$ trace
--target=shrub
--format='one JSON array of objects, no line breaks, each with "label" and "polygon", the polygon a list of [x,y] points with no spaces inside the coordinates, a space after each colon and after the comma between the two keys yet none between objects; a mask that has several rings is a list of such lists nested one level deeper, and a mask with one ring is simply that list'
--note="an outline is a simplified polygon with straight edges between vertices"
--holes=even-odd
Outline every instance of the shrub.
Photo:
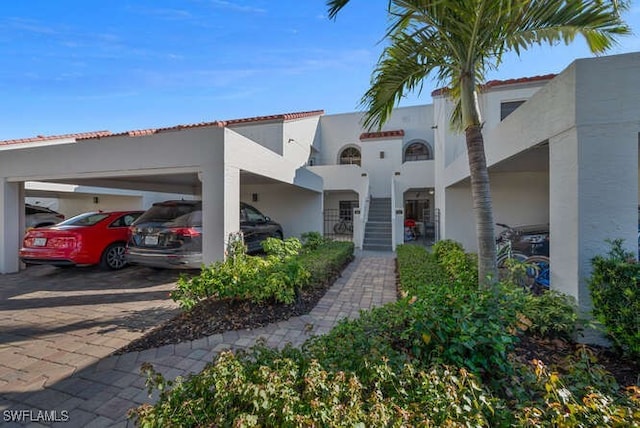
[{"label": "shrub", "polygon": [[276,257],[278,260],[282,261],[298,255],[302,248],[302,244],[300,240],[294,237],[290,237],[285,240],[269,237],[262,242],[263,249],[268,256]]},{"label": "shrub", "polygon": [[412,245],[399,245],[397,248],[397,261],[399,280],[399,284],[401,293],[408,296],[416,296],[421,295],[428,291],[429,289],[447,284],[447,272],[437,263],[437,259],[423,247]]},{"label": "shrub", "polygon": [[190,310],[200,301],[209,298],[223,298],[245,299],[257,302],[266,301],[270,299],[287,304],[294,302],[298,290],[310,284],[324,283],[335,276],[346,263],[351,260],[353,252],[353,244],[329,242],[303,254],[299,254],[302,247],[300,241],[295,238],[290,238],[284,241],[270,238],[265,241],[266,257],[250,256],[240,253],[202,269],[200,275],[192,277],[181,276],[177,282],[176,288],[170,294],[172,299],[180,304],[183,309]]},{"label": "shrub", "polygon": [[539,295],[534,295],[530,293],[523,293],[523,301],[522,305],[519,309],[524,316],[528,321],[527,332],[532,335],[554,338],[574,339],[578,318],[576,310],[577,306],[574,298],[554,290],[548,290]]},{"label": "shrub", "polygon": [[320,246],[332,241],[330,238],[324,237],[321,233],[313,231],[314,232],[306,232],[301,235],[302,242],[304,251],[312,251]]},{"label": "shrub", "polygon": [[593,312],[597,319],[605,328],[607,333],[616,347],[633,358],[640,358],[640,266],[636,261],[633,253],[625,251],[622,247],[622,240],[609,241],[611,249],[606,257],[597,256],[592,259],[593,272],[589,282],[589,286],[593,303]]},{"label": "shrub", "polygon": [[[610,387],[597,381],[594,386],[584,386],[581,390],[574,387],[575,383],[589,377],[589,371],[580,370],[579,380],[575,378],[575,372],[564,377],[557,372],[547,368],[543,362],[533,359],[532,364],[536,379],[526,385],[537,394],[530,401],[518,404],[518,408],[514,413],[518,426],[537,427],[637,427],[640,419],[640,388],[633,386],[629,387],[622,393],[612,392]],[[604,390],[597,387],[604,386]]]},{"label": "shrub", "polygon": [[[275,350],[259,346],[240,354],[223,353],[201,373],[171,382],[166,380],[149,366],[144,366],[150,387],[161,393],[155,405],[142,405],[131,413],[137,424],[148,427],[171,426],[525,426],[533,427],[637,426],[640,419],[640,388],[632,387],[621,393],[612,377],[599,366],[592,354],[582,351],[562,365],[562,374],[536,360],[533,365],[521,363],[511,353],[519,324],[526,318],[529,330],[564,335],[571,331],[574,319],[562,311],[574,313],[571,301],[553,291],[536,297],[510,285],[500,284],[497,293],[467,285],[454,271],[438,260],[451,260],[443,248],[438,255],[415,246],[398,246],[398,272],[404,297],[395,303],[364,312],[355,320],[343,320],[329,334],[311,339],[300,349]],[[330,243],[317,254],[304,254],[294,259],[317,262],[322,254],[346,254],[344,243]]]},{"label": "shrub", "polygon": [[348,242],[328,241],[321,245],[314,250],[306,251],[300,254],[297,259],[310,274],[309,280],[311,284],[324,284],[334,279],[340,272],[345,265],[353,259],[354,247],[353,242]]},{"label": "shrub", "polygon": [[319,361],[306,359],[301,354],[285,350],[281,352],[267,351],[268,358],[261,357],[259,349],[251,354],[237,356],[224,351],[215,363],[208,366],[198,375],[169,382],[147,365],[142,368],[147,373],[149,387],[160,389],[159,401],[153,406],[141,406],[130,413],[138,425],[147,427],[198,426],[328,426],[335,427],[372,426],[489,426],[489,418],[494,411],[494,401],[474,376],[463,370],[437,366],[422,371],[408,364],[397,372],[391,369],[384,360],[377,362],[372,370],[374,377],[369,384],[364,384],[352,373],[326,370]]},{"label": "shrub", "polygon": [[477,260],[477,256],[466,253],[460,243],[450,240],[442,240],[433,245],[432,250],[439,264],[443,266],[445,270],[449,275],[452,281],[456,281],[463,285],[471,287],[477,287],[478,283],[478,277],[477,273],[478,269]]}]

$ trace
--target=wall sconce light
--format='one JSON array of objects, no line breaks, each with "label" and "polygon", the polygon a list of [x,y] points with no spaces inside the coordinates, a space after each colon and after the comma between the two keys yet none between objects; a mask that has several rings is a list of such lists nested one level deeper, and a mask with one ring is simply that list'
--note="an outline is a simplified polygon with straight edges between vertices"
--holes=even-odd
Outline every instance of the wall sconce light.
[{"label": "wall sconce light", "polygon": [[292,138],[289,138],[288,141],[288,143],[292,143],[296,141]]},{"label": "wall sconce light", "polygon": [[93,202],[94,204],[98,204],[99,202],[99,197],[95,196],[93,198]]},{"label": "wall sconce light", "polygon": [[434,189],[429,189],[428,193],[430,194],[428,195],[433,195],[435,193]]},{"label": "wall sconce light", "polygon": [[258,193],[252,193],[252,202],[258,202]]}]

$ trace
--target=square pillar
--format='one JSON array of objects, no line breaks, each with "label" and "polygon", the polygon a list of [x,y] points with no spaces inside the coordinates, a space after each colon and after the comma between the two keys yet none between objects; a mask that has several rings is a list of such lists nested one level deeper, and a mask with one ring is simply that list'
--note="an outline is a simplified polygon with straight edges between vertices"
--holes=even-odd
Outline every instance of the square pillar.
[{"label": "square pillar", "polygon": [[238,205],[237,198],[235,204],[228,202],[233,198],[235,182],[235,194],[239,193],[239,171],[235,169],[237,177],[234,178],[233,172],[228,173],[227,169],[233,170],[233,168],[226,168],[221,165],[211,165],[204,168],[199,175],[202,182],[202,203],[203,211],[202,215],[203,241],[203,264],[206,266],[216,261],[224,259],[225,255],[226,241],[228,234],[230,218],[235,218],[238,224],[239,220],[238,206],[235,207],[235,217],[234,217],[234,205]]},{"label": "square pillar", "polygon": [[626,249],[637,254],[638,202],[638,129],[631,124],[618,123],[579,126],[549,139],[550,197],[550,234],[551,288],[576,297],[581,314],[588,315],[592,305],[587,283],[592,271],[591,260],[594,256],[607,253],[610,247],[606,240],[622,238]]},{"label": "square pillar", "polygon": [[24,186],[22,182],[8,182],[5,178],[0,178],[0,229],[2,232],[0,235],[0,273],[11,273],[18,272],[20,267],[18,255],[25,229],[24,210]]}]

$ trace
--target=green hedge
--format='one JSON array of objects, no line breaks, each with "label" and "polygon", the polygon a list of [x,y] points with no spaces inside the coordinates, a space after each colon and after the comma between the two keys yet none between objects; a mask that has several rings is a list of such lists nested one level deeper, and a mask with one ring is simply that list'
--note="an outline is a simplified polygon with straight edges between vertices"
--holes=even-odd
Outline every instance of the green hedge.
[{"label": "green hedge", "polygon": [[189,310],[202,300],[210,298],[224,298],[244,299],[256,302],[262,302],[272,299],[278,302],[289,304],[293,302],[298,291],[306,287],[325,283],[335,276],[346,263],[351,260],[354,248],[351,242],[325,242],[308,247],[303,246],[297,238],[289,238],[283,241],[270,237],[263,243],[267,256],[250,256],[239,250],[236,255],[202,268],[200,275],[189,277],[184,275],[180,277],[175,288],[171,293],[171,298],[180,304],[183,309]]},{"label": "green hedge", "polygon": [[354,244],[350,242],[329,241],[318,245],[307,251],[303,251],[296,259],[310,275],[309,280],[309,284],[323,284],[333,280],[342,270],[344,266],[353,259],[354,249]]},{"label": "green hedge", "polygon": [[604,326],[613,343],[621,350],[633,358],[640,359],[640,265],[632,253],[622,249],[622,240],[610,241],[612,247],[607,257],[597,256],[592,259],[593,273],[589,281],[595,316]]}]

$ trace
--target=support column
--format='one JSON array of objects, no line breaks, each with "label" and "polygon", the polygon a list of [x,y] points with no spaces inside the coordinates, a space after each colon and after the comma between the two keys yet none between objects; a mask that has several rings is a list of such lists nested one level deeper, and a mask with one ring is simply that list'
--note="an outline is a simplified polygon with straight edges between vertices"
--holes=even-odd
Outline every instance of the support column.
[{"label": "support column", "polygon": [[0,229],[2,232],[0,235],[0,273],[11,273],[18,272],[20,267],[18,254],[24,232],[24,187],[23,183],[7,182],[5,178],[0,178]]},{"label": "support column", "polygon": [[461,243],[467,252],[477,252],[477,235],[475,227],[475,220],[473,210],[473,202],[471,194],[471,189],[469,184],[458,184],[444,189],[444,197],[445,203],[441,215],[442,219],[446,212],[446,224],[441,225],[442,239],[450,239]]},{"label": "support column", "polygon": [[[610,247],[606,240],[622,238],[626,249],[637,253],[638,201],[638,127],[617,123],[608,125],[580,126],[550,139],[550,232],[551,288],[576,297],[581,314],[588,315],[592,305],[587,283],[592,271],[591,260],[595,255],[607,253]],[[585,337],[585,341],[598,341],[595,337]]]},{"label": "support column", "polygon": [[229,166],[215,165],[204,169],[201,174],[202,180],[203,224],[203,263],[207,265],[213,262],[224,259],[227,242],[229,234],[240,230],[239,220],[240,188],[240,168]]}]

